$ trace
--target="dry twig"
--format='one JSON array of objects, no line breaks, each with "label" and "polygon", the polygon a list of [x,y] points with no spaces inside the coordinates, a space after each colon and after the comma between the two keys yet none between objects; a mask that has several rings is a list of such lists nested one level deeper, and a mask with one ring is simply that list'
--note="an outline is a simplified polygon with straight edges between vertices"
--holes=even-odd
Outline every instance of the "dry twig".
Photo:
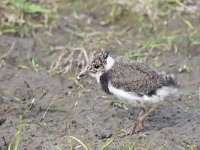
[{"label": "dry twig", "polygon": [[6,53],[1,56],[0,55],[0,59],[2,59],[8,56],[14,48],[14,47],[16,43],[17,42],[13,42],[11,47]]},{"label": "dry twig", "polygon": [[53,103],[55,102],[56,98],[54,98],[47,108],[43,115],[42,119],[41,120],[41,121],[44,120],[44,119],[46,115],[46,114],[50,108]]},{"label": "dry twig", "polygon": [[[52,57],[57,57],[57,61],[54,61],[51,65],[49,72],[51,73],[57,71],[60,73],[66,73],[72,68],[74,63],[77,63],[79,67],[80,64],[82,67],[89,62],[89,59],[85,48],[71,48],[64,46],[56,46],[58,47],[54,47],[54,56]],[[78,54],[76,53],[77,51],[78,53]],[[56,56],[55,54],[56,51]]]}]

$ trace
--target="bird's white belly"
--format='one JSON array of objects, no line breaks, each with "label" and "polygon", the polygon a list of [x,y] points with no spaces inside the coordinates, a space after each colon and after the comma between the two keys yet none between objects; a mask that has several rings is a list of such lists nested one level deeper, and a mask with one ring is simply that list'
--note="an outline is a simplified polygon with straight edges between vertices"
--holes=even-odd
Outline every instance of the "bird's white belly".
[{"label": "bird's white belly", "polygon": [[176,92],[176,90],[175,88],[167,87],[163,87],[157,90],[155,95],[151,96],[145,95],[141,96],[137,96],[135,93],[131,92],[123,91],[125,90],[115,88],[110,82],[108,85],[109,90],[113,95],[122,100],[126,101],[134,106],[139,107],[144,107],[146,105],[151,104],[155,104],[165,100],[164,99],[165,97]]}]

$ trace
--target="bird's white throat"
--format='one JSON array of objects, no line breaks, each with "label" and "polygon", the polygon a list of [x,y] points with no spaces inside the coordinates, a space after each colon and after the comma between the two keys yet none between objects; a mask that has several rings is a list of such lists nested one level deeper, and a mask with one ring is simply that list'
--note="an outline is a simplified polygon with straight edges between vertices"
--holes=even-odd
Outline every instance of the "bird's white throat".
[{"label": "bird's white throat", "polygon": [[115,62],[113,58],[109,56],[107,58],[107,62],[105,66],[105,71],[107,71],[111,69]]}]

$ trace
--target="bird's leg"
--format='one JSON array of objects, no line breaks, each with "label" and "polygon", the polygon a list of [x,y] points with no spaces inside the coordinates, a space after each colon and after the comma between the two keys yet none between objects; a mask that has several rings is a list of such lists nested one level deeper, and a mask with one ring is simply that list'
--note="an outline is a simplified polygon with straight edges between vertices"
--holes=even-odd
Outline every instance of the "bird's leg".
[{"label": "bird's leg", "polygon": [[138,116],[137,120],[132,127],[130,133],[131,134],[135,133],[136,128],[141,130],[143,128],[144,124],[143,122],[145,121],[140,121],[140,118],[144,115],[146,111],[145,112],[145,108],[141,107],[140,108],[140,112]]},{"label": "bird's leg", "polygon": [[141,114],[142,111],[140,111],[140,113],[136,122],[136,124],[135,122],[132,129],[132,133],[130,134],[133,134],[139,132],[144,126],[144,122],[146,118],[147,117],[154,112],[157,107],[157,105],[152,107],[146,112],[145,111],[143,107],[142,110],[143,108],[143,113]]},{"label": "bird's leg", "polygon": [[130,131],[127,133],[127,132],[120,134],[119,133],[119,137],[123,137],[129,135],[137,133],[144,127],[144,122],[146,118],[147,117],[154,112],[157,107],[157,105],[152,106],[148,111],[145,111],[145,108],[141,107],[140,108],[140,112],[138,116],[137,120],[134,124]]},{"label": "bird's leg", "polygon": [[[123,131],[123,133],[121,133],[117,136],[122,137],[129,135],[133,133],[133,128],[132,126],[131,130],[127,131],[129,132]],[[141,117],[144,113],[145,115],[145,109],[142,107],[140,107],[140,111],[138,117],[138,118]],[[137,122],[135,122],[135,126],[137,124],[138,120],[137,118]]]}]

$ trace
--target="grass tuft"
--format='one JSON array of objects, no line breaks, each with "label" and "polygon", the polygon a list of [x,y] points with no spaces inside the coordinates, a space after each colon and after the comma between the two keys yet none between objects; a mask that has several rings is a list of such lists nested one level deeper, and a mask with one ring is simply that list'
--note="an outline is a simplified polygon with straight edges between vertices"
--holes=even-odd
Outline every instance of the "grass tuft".
[{"label": "grass tuft", "polygon": [[23,37],[30,36],[34,36],[36,31],[41,28],[46,28],[49,26],[48,25],[52,24],[56,17],[51,9],[48,8],[52,7],[48,2],[44,3],[39,2],[37,3],[30,2],[26,0],[7,0],[5,1],[1,1],[0,4],[0,11],[2,14],[0,24],[0,35],[7,34],[12,34]]},{"label": "grass tuft", "polygon": [[52,48],[54,49],[51,57],[52,57],[53,60],[55,60],[51,65],[49,72],[53,74],[67,73],[68,71],[72,69],[73,64],[75,64],[79,67],[82,67],[83,70],[83,68],[89,61],[88,55],[86,49],[82,48],[71,48],[64,46],[58,46],[60,47],[56,47]]},{"label": "grass tuft", "polygon": [[189,66],[185,64],[186,65],[182,65],[184,66],[180,67],[178,71],[181,73],[188,73],[192,71],[190,67]]}]

